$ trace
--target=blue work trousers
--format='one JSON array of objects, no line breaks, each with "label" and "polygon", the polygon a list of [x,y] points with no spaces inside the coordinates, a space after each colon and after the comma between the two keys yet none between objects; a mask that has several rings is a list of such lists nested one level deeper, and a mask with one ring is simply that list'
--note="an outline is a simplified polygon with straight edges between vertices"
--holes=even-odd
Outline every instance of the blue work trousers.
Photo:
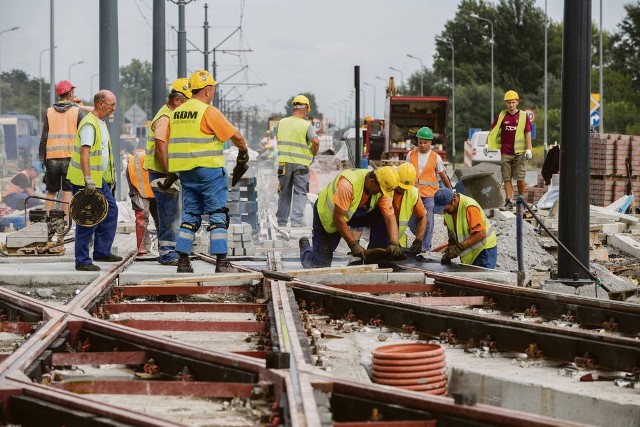
[{"label": "blue work trousers", "polygon": [[182,223],[178,232],[176,251],[190,254],[196,233],[201,225],[201,216],[205,214],[209,215],[209,221],[211,229],[209,233],[210,242],[209,251],[210,255],[227,255],[227,239],[228,217],[225,211],[228,197],[228,176],[224,168],[207,168],[199,167],[191,170],[178,172],[182,188],[182,200],[183,206]]},{"label": "blue work trousers", "polygon": [[[164,263],[177,259],[178,255],[176,251],[177,231],[180,226],[181,208],[180,193],[170,193],[162,192],[152,188],[153,193],[157,203],[158,222],[157,223],[158,248],[159,252],[159,262]],[[166,174],[149,171],[149,177],[150,181],[161,178],[166,177]]]},{"label": "blue work trousers", "polygon": [[[91,264],[92,260],[89,254],[89,248],[92,237],[94,241],[93,258],[107,257],[111,255],[111,250],[117,229],[118,212],[118,208],[109,186],[103,178],[102,188],[96,188],[96,190],[103,194],[108,203],[108,213],[104,220],[95,226],[90,227],[86,227],[76,224],[75,233],[75,261],[76,265],[82,265]],[[73,185],[73,194],[75,195],[78,191],[84,187]]]},{"label": "blue work trousers", "polygon": [[278,206],[276,217],[278,226],[286,226],[291,214],[291,226],[304,226],[303,216],[305,207],[307,203],[307,195],[309,187],[309,167],[300,164],[290,163],[284,163],[284,166],[278,166],[284,170],[278,170],[279,191]]},{"label": "blue work trousers", "polygon": [[[327,267],[331,266],[333,255],[342,237],[339,232],[331,233],[326,232],[320,220],[317,208],[317,200],[313,207],[313,229],[312,246],[301,248],[301,252],[300,257],[303,268],[312,268]],[[382,217],[377,207],[368,213],[364,208],[358,208],[352,217],[347,223],[350,227],[370,227],[376,216]]]},{"label": "blue work trousers", "polygon": [[[422,239],[422,251],[430,251],[432,247],[432,241],[434,229],[434,197],[420,197],[421,200],[427,212],[427,224],[424,236],[415,236]],[[417,230],[417,226],[418,222],[415,216],[412,215],[409,221],[408,225],[412,233],[416,234]]]},{"label": "blue work trousers", "polygon": [[478,254],[473,263],[473,265],[487,268],[494,269],[496,265],[497,257],[497,246],[493,247],[494,248],[485,249]]}]

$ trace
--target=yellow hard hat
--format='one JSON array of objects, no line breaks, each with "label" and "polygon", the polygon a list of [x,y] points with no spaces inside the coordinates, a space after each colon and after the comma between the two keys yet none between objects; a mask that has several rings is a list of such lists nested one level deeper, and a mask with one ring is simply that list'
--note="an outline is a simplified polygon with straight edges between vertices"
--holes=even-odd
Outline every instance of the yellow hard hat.
[{"label": "yellow hard hat", "polygon": [[191,98],[192,94],[192,93],[189,87],[189,79],[185,78],[177,78],[171,85],[171,90],[174,91],[181,93],[187,97],[187,98]]},{"label": "yellow hard hat", "polygon": [[388,197],[392,197],[394,189],[399,186],[399,180],[398,173],[394,167],[390,166],[379,167],[375,172],[375,176],[380,186],[383,194]]},{"label": "yellow hard hat", "polygon": [[417,173],[413,163],[407,162],[400,165],[397,169],[399,180],[399,186],[404,189],[408,190],[415,186],[414,185],[417,177]]},{"label": "yellow hard hat", "polygon": [[212,75],[208,71],[200,69],[194,72],[189,78],[189,87],[192,91],[194,90],[201,89],[207,86],[213,86],[217,84]]},{"label": "yellow hard hat", "polygon": [[504,101],[515,100],[519,100],[519,96],[518,93],[512,90],[510,90],[506,92],[504,96]]},{"label": "yellow hard hat", "polygon": [[309,99],[305,96],[303,95],[298,95],[296,96],[295,96],[292,102],[294,109],[296,105],[306,105],[309,113],[311,110]]}]

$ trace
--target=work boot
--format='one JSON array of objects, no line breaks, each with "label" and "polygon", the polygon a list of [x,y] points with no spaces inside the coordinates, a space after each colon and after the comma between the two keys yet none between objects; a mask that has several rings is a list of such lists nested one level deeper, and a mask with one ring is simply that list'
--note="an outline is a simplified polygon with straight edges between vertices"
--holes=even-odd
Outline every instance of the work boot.
[{"label": "work boot", "polygon": [[75,269],[78,271],[101,271],[100,267],[91,263],[89,264],[76,264]]},{"label": "work boot", "polygon": [[310,247],[310,242],[308,238],[306,237],[301,237],[299,240],[299,246],[300,250]]},{"label": "work boot", "polygon": [[499,210],[504,211],[512,211],[513,209],[513,204],[511,200],[509,199],[507,199],[504,206],[500,208],[499,209]]},{"label": "work boot", "polygon": [[194,271],[189,259],[189,255],[185,253],[180,253],[180,258],[179,256],[178,262],[177,273],[193,273]]},{"label": "work boot", "polygon": [[230,261],[226,258],[217,259],[215,271],[217,273],[237,273],[240,271],[232,266]]}]

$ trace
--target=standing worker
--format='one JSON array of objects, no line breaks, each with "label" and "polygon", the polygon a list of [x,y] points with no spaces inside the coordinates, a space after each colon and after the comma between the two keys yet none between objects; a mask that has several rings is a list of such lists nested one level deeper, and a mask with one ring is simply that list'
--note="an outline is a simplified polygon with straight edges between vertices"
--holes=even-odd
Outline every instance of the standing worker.
[{"label": "standing worker", "polygon": [[379,215],[383,218],[390,242],[387,248],[389,255],[396,257],[402,255],[398,242],[398,228],[392,205],[393,190],[399,185],[398,173],[392,166],[385,166],[373,171],[365,169],[354,169],[341,171],[321,192],[313,208],[313,248],[309,243],[308,238],[304,237],[299,240],[301,265],[305,268],[331,267],[334,252],[343,237],[347,243],[353,256],[366,259],[365,251],[349,227],[370,227],[374,216]]},{"label": "standing worker", "polygon": [[157,230],[159,221],[157,211],[157,203],[151,188],[149,178],[149,172],[143,168],[145,159],[144,150],[136,150],[133,154],[129,154],[127,158],[127,171],[126,175],[129,188],[129,194],[135,215],[135,225],[137,248],[137,256],[147,255],[151,249],[151,243],[150,234],[148,229],[149,219],[151,215]]},{"label": "standing worker", "polygon": [[291,213],[291,226],[296,227],[304,226],[303,217],[305,207],[307,203],[307,193],[309,189],[309,166],[319,149],[319,139],[311,122],[305,119],[307,115],[311,110],[308,98],[303,95],[296,95],[292,102],[293,106],[292,115],[279,121],[277,130],[279,195],[276,216],[278,226],[286,227]]},{"label": "standing worker", "polygon": [[115,174],[112,148],[109,131],[104,119],[115,113],[117,104],[116,96],[110,90],[101,90],[94,95],[94,110],[83,118],[79,126],[69,167],[67,177],[72,184],[74,194],[84,188],[85,194],[90,195],[97,191],[101,193],[106,198],[108,205],[108,212],[105,219],[95,226],[87,227],[76,224],[75,235],[75,269],[81,271],[99,271],[100,267],[93,264],[89,254],[89,246],[93,237],[94,242],[93,261],[114,262],[122,261],[122,257],[113,255],[111,251],[116,232],[118,215],[118,208],[110,187],[115,185]]},{"label": "standing worker", "polygon": [[449,233],[449,242],[441,261],[442,264],[449,264],[451,260],[459,256],[462,263],[493,269],[496,265],[497,255],[497,244],[496,235],[494,230],[479,204],[473,198],[457,193],[453,193],[450,189],[442,188],[434,195],[435,207],[435,213],[443,213],[444,221]]},{"label": "standing worker", "polygon": [[421,200],[427,212],[427,222],[426,231],[422,234],[420,234],[414,218],[409,225],[411,230],[421,242],[422,246],[422,251],[430,251],[432,246],[432,242],[434,227],[434,202],[433,198],[439,187],[438,176],[446,188],[451,189],[452,187],[449,179],[447,175],[445,166],[441,156],[432,149],[433,133],[429,127],[421,127],[416,135],[418,143],[418,147],[409,153],[407,159],[415,168],[418,174],[418,187]]},{"label": "standing worker", "polygon": [[[169,123],[171,112],[191,98],[188,78],[179,78],[172,83],[170,92],[166,104],[161,107],[152,121],[149,132],[144,163],[144,168],[149,171],[149,177],[150,181],[167,179],[168,163]],[[158,262],[163,265],[177,266],[179,257],[176,251],[177,231],[180,226],[181,208],[179,191],[164,191],[155,186],[151,188],[157,204],[158,219],[156,223],[159,255]]]},{"label": "standing worker", "polygon": [[[420,201],[419,192],[415,185],[417,175],[415,167],[410,162],[404,162],[397,169],[399,184],[393,192],[392,205],[398,229],[398,233],[399,237],[398,242],[401,247],[407,247],[407,238],[405,231],[411,218],[415,218],[417,225],[417,231],[416,236],[420,236],[424,235],[427,227],[427,212],[422,202]],[[386,248],[390,243],[390,238],[382,216],[378,210],[371,222],[370,237],[368,249],[375,248]],[[417,254],[422,252],[422,240],[416,237],[413,242],[410,248],[411,252]]]},{"label": "standing worker", "polygon": [[217,257],[215,272],[236,272],[227,258],[227,230],[229,223],[228,209],[226,206],[228,194],[228,180],[223,153],[224,141],[230,139],[238,149],[237,164],[244,165],[249,161],[247,143],[240,131],[216,108],[210,105],[214,97],[216,81],[207,70],[198,70],[189,77],[189,84],[193,97],[174,110],[170,118],[170,140],[168,148],[168,171],[178,174],[182,186],[183,214],[176,247],[179,256],[177,272],[182,273],[194,272],[189,259],[195,235],[201,224],[201,216],[205,214],[209,215],[209,225],[206,230],[210,233],[209,253]]},{"label": "standing worker", "polygon": [[35,196],[35,181],[38,175],[42,170],[40,163],[34,161],[28,169],[21,171],[14,175],[6,185],[2,193],[3,200],[9,208],[21,210],[41,205],[42,201],[38,199],[32,198],[25,205],[25,200],[30,196]]},{"label": "standing worker", "polygon": [[45,171],[45,176],[44,180],[49,200],[45,201],[45,209],[48,211],[52,209],[58,192],[62,189],[61,206],[67,217],[72,194],[72,185],[67,178],[67,174],[78,127],[85,114],[74,100],[74,87],[68,80],[62,80],[55,86],[56,94],[60,97],[60,101],[47,109],[47,113],[44,119],[39,150],[39,157]]},{"label": "standing worker", "polygon": [[511,178],[515,177],[517,181],[518,195],[524,195],[525,189],[526,162],[532,158],[531,123],[525,112],[518,109],[519,96],[514,90],[508,90],[503,97],[508,109],[502,110],[491,125],[491,130],[487,139],[487,144],[484,148],[485,156],[491,150],[500,150],[501,156],[501,171],[504,187],[506,201],[504,206],[501,210],[513,210],[512,194],[513,190]]}]

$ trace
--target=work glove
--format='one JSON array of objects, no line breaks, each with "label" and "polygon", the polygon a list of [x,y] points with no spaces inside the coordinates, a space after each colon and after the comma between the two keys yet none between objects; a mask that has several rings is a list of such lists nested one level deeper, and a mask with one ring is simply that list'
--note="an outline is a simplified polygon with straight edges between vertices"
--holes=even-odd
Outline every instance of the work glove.
[{"label": "work glove", "polygon": [[489,146],[487,143],[483,148],[483,152],[484,156],[488,156],[489,152]]},{"label": "work glove", "polygon": [[450,256],[446,253],[442,256],[440,263],[443,265],[447,265],[451,264],[451,260]]},{"label": "work glove", "polygon": [[351,243],[350,242],[349,246],[351,253],[352,256],[361,258],[366,261],[365,249],[359,244],[359,241],[355,241]]},{"label": "work glove", "polygon": [[248,150],[240,150],[239,149],[237,158],[236,160],[236,164],[242,164],[240,165],[246,164],[249,160]]},{"label": "work glove", "polygon": [[532,157],[532,151],[531,149],[527,149],[525,152],[524,156],[525,160],[530,160]]},{"label": "work glove", "polygon": [[91,176],[86,176],[84,177],[85,185],[85,192],[87,195],[91,195],[95,192],[97,187]]},{"label": "work glove", "polygon": [[416,238],[413,242],[410,248],[411,252],[415,254],[418,254],[422,252],[422,240]]},{"label": "work glove", "polygon": [[402,252],[398,243],[397,242],[394,242],[390,243],[386,250],[389,255],[395,258],[401,257],[402,256]]},{"label": "work glove", "polygon": [[460,242],[456,242],[456,243],[448,245],[445,251],[445,255],[446,255],[451,259],[453,259],[457,257],[462,253],[464,249],[461,243]]}]

